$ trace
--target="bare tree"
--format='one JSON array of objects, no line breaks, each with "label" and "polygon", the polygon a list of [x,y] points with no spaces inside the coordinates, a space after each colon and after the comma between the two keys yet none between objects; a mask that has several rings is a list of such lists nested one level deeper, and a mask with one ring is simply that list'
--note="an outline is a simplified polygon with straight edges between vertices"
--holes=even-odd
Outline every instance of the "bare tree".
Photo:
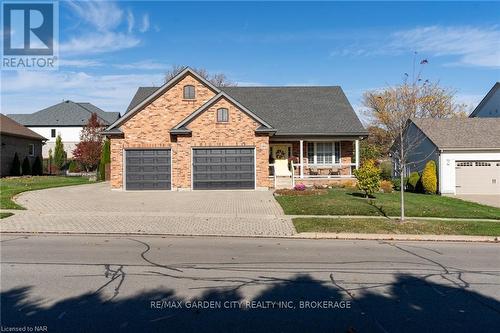
[{"label": "bare tree", "polygon": [[[232,81],[228,79],[226,75],[222,73],[217,73],[211,74],[204,68],[192,68],[195,72],[205,79],[213,84],[218,87],[222,87],[237,86],[237,83]],[[184,70],[188,66],[178,65],[173,65],[172,68],[165,73],[165,82],[167,82]]]},{"label": "bare tree", "polygon": [[[412,163],[418,163],[414,160],[410,161],[409,156],[415,152],[426,137],[416,129],[409,134],[411,124],[409,120],[413,118],[446,118],[464,115],[464,106],[454,102],[454,91],[440,86],[438,81],[434,83],[422,79],[422,69],[429,62],[425,59],[419,62],[420,69],[416,73],[416,57],[414,63],[412,75],[405,74],[405,78],[401,84],[388,87],[382,90],[365,92],[363,103],[369,110],[373,119],[373,125],[382,128],[389,137],[392,143],[391,153],[396,165],[396,170],[399,175],[401,184],[400,194],[401,200],[401,221],[405,220],[404,193],[404,177],[407,167]],[[432,152],[428,153],[424,156],[420,156],[422,161],[426,160]]]}]

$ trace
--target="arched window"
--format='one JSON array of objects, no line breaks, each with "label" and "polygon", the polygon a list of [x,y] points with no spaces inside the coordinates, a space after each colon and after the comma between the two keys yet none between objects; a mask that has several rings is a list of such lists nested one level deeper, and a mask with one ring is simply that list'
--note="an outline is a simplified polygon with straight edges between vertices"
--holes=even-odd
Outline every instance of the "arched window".
[{"label": "arched window", "polygon": [[183,91],[183,98],[186,99],[195,99],[195,87],[192,85],[185,85]]},{"label": "arched window", "polygon": [[217,111],[217,122],[228,122],[228,109],[226,108],[219,108]]}]

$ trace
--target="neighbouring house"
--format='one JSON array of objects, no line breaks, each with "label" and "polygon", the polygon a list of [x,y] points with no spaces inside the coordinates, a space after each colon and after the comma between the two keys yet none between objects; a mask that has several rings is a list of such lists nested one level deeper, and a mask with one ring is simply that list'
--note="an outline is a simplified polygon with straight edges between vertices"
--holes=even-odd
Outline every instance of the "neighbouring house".
[{"label": "neighbouring house", "polygon": [[103,132],[111,139],[111,188],[116,189],[134,190],[153,189],[177,190],[264,189],[274,187],[280,177],[288,181],[286,186],[292,186],[293,182],[310,184],[339,182],[353,179],[353,171],[359,161],[359,140],[367,136],[367,132],[359,120],[340,87],[216,87],[188,67],[161,87],[140,87],[133,98],[125,114]]},{"label": "neighbouring house", "polygon": [[496,82],[494,86],[490,90],[487,94],[473,111],[468,117],[475,118],[473,117],[489,118],[493,117],[500,118],[500,82]]},{"label": "neighbouring house", "polygon": [[30,160],[30,164],[32,166],[37,156],[41,159],[42,157],[42,147],[47,139],[4,115],[0,113],[0,141],[1,145],[0,162],[1,167],[0,172],[1,177],[10,175],[10,173],[14,156],[17,153],[21,164],[26,156]]},{"label": "neighbouring house", "polygon": [[500,194],[500,118],[467,118],[433,119],[427,118],[425,119],[412,119],[405,133],[409,142],[415,143],[409,151],[406,175],[414,171],[422,172],[427,161],[434,160],[437,166],[438,180],[438,189],[441,194]]},{"label": "neighbouring house", "polygon": [[71,158],[76,145],[80,140],[80,133],[84,125],[86,125],[92,113],[96,113],[100,122],[106,127],[120,118],[120,112],[106,112],[90,103],[79,103],[68,100],[62,102],[31,114],[8,114],[7,116],[43,136],[49,138],[47,142],[43,147],[43,157],[48,158],[50,148],[54,151],[57,134],[60,135],[66,152],[68,157]]}]

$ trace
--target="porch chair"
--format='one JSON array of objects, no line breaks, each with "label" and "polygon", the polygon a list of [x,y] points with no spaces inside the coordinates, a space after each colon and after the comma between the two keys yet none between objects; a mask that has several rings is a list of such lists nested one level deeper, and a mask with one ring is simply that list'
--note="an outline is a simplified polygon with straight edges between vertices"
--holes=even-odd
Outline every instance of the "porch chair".
[{"label": "porch chair", "polygon": [[284,176],[291,177],[292,175],[291,171],[288,168],[288,160],[284,159],[276,159],[274,163],[275,172],[275,176],[281,177]]},{"label": "porch chair", "polygon": [[319,173],[317,168],[310,168],[309,171],[309,175],[318,175]]}]

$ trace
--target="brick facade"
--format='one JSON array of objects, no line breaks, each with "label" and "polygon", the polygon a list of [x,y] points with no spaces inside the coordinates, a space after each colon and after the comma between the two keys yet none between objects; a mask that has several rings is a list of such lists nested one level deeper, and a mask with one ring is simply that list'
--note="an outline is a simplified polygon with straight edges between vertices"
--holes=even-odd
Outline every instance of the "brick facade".
[{"label": "brick facade", "polygon": [[[223,98],[199,115],[186,126],[192,131],[191,135],[172,137],[169,132],[172,128],[214,96],[215,92],[191,75],[187,75],[155,100],[123,123],[120,128],[124,134],[123,138],[111,137],[111,187],[117,189],[123,188],[123,150],[127,148],[172,148],[172,189],[191,189],[191,148],[196,147],[228,147],[243,146],[256,148],[257,187],[270,187],[268,169],[269,141],[268,135],[256,135],[255,131],[260,125],[230,102]],[[216,123],[216,110],[221,107],[229,108],[229,121],[225,123]],[[183,89],[184,85],[195,85],[196,100],[183,100]]]}]

